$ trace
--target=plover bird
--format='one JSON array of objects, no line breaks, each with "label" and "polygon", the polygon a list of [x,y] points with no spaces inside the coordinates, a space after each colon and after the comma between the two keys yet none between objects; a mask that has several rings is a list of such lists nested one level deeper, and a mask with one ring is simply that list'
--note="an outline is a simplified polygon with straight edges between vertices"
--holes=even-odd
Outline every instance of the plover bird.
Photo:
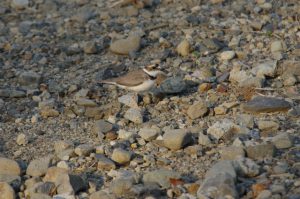
[{"label": "plover bird", "polygon": [[159,65],[150,65],[138,70],[132,71],[122,76],[115,78],[108,79],[100,81],[100,83],[109,84],[115,85],[123,89],[129,90],[137,92],[141,92],[148,91],[156,86],[158,86],[161,82],[167,78],[167,74],[160,70],[158,66]]}]

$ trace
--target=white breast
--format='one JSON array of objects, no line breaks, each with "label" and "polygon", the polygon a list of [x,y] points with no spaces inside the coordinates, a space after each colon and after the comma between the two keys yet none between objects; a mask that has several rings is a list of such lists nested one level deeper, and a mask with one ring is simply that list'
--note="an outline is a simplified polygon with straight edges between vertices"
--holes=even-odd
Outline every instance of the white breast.
[{"label": "white breast", "polygon": [[149,90],[155,85],[155,81],[153,80],[148,80],[146,81],[145,81],[141,84],[136,86],[130,87],[121,85],[117,85],[121,88],[134,91],[136,92],[140,92]]}]

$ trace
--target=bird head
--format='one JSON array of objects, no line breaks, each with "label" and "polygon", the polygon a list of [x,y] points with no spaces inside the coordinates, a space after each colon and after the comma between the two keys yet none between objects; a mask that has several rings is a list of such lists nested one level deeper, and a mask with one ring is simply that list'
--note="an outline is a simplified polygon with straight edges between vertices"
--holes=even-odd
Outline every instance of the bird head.
[{"label": "bird head", "polygon": [[166,73],[162,71],[161,67],[157,64],[151,64],[153,65],[149,65],[143,68],[143,71],[149,75],[149,76],[153,77],[157,77],[158,75],[162,76],[161,75],[167,76],[167,74]]}]

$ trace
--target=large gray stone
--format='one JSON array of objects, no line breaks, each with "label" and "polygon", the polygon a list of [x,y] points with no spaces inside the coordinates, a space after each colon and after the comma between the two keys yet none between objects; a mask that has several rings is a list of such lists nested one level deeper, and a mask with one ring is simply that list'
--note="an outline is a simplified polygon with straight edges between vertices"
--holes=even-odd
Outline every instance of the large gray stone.
[{"label": "large gray stone", "polygon": [[192,143],[193,139],[192,134],[185,129],[173,129],[175,130],[170,130],[166,132],[165,133],[163,136],[163,140],[164,146],[172,150],[178,150]]},{"label": "large gray stone", "polygon": [[161,170],[150,171],[143,175],[143,182],[146,183],[156,183],[162,187],[163,188],[168,188],[171,186],[170,182],[170,178],[176,179],[180,179],[181,175],[178,173],[174,171],[163,169],[159,169]]},{"label": "large gray stone", "polygon": [[260,144],[248,146],[246,148],[246,152],[248,157],[252,159],[258,159],[268,157],[273,157],[275,154],[275,148],[273,144],[271,143],[262,143]]},{"label": "large gray stone", "polygon": [[15,193],[13,189],[9,184],[4,182],[0,182],[0,199],[14,199],[16,198]]},{"label": "large gray stone", "polygon": [[26,172],[27,175],[36,177],[37,176],[43,176],[47,171],[47,170],[51,165],[52,156],[46,156],[48,157],[43,157],[38,159],[32,160],[28,166]]},{"label": "large gray stone", "polygon": [[281,99],[270,97],[258,96],[243,105],[244,112],[245,111],[254,113],[258,113],[267,112],[265,113],[271,112],[286,111],[291,107],[289,103],[289,102],[286,101]]},{"label": "large gray stone", "polygon": [[6,158],[4,158],[0,157],[0,174],[11,175],[19,175],[21,174],[21,170],[20,167],[16,161]]}]

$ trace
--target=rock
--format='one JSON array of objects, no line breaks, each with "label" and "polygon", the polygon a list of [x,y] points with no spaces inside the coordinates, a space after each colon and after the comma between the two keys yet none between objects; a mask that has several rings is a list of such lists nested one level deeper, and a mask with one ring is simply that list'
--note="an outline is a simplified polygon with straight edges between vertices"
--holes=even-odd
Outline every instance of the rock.
[{"label": "rock", "polygon": [[260,166],[258,165],[252,160],[248,158],[242,157],[239,158],[234,161],[235,170],[239,176],[252,177],[256,177],[260,172]]},{"label": "rock", "polygon": [[10,175],[15,175],[19,176],[21,174],[21,170],[20,167],[16,161],[9,159],[1,157],[0,158],[0,176],[1,174]]},{"label": "rock", "polygon": [[127,140],[131,138],[136,137],[136,133],[135,132],[127,131],[126,131],[122,129],[121,128],[118,132],[118,137],[119,139],[123,139]]},{"label": "rock", "polygon": [[212,142],[209,137],[210,136],[206,135],[201,132],[199,132],[198,139],[198,144],[205,146],[209,146],[213,143]]},{"label": "rock", "polygon": [[[37,89],[41,80],[41,75],[38,74],[34,72],[30,71],[26,72],[24,72],[19,75],[18,81],[22,88],[27,89]],[[21,1],[25,1],[23,0],[18,0]]]},{"label": "rock", "polygon": [[95,157],[98,162],[97,167],[98,170],[103,170],[108,171],[116,168],[116,166],[114,162],[108,158],[101,154],[96,154],[96,156]]},{"label": "rock", "polygon": [[44,118],[52,117],[56,117],[59,116],[59,112],[57,110],[50,108],[44,108],[46,109],[41,109],[40,111],[40,115]]},{"label": "rock", "polygon": [[284,132],[283,132],[279,134],[274,137],[273,137],[272,141],[276,148],[279,149],[285,149],[289,148],[293,146],[293,140],[289,134]]},{"label": "rock", "polygon": [[87,42],[85,42],[83,48],[84,53],[87,54],[93,54],[97,53],[97,47],[95,42],[91,41]]},{"label": "rock", "polygon": [[242,114],[238,116],[237,121],[238,119],[238,124],[242,126],[244,126],[252,129],[254,125],[254,117],[252,115],[248,114]]},{"label": "rock", "polygon": [[7,174],[0,174],[0,182],[5,182],[9,184],[9,185],[13,187],[13,189],[18,190],[20,188],[21,184],[21,177],[17,175]]},{"label": "rock", "polygon": [[61,161],[59,162],[58,162],[56,166],[59,168],[66,169],[66,170],[70,170],[70,167],[67,161]]},{"label": "rock", "polygon": [[219,121],[215,123],[211,126],[208,128],[207,133],[213,137],[214,139],[218,140],[227,138],[231,138],[238,130],[238,126],[236,125],[232,122],[229,120],[225,119],[221,122],[219,122]]},{"label": "rock", "polygon": [[151,141],[155,139],[156,139],[156,138],[161,132],[161,131],[158,127],[154,128],[156,127],[153,127],[149,128],[144,128],[140,129],[139,133],[138,133],[143,139],[147,141]]},{"label": "rock", "polygon": [[0,194],[0,199],[14,199],[16,198],[15,193],[13,189],[8,183],[4,182],[0,182],[0,190],[1,196]]},{"label": "rock", "polygon": [[287,101],[277,98],[260,96],[258,96],[243,105],[244,112],[245,111],[253,113],[259,113],[266,112],[266,113],[270,112],[287,111],[290,107],[289,101],[288,103]]},{"label": "rock", "polygon": [[239,157],[244,157],[245,155],[245,150],[244,152],[243,147],[230,146],[228,147],[223,148],[220,152],[221,156],[221,159],[226,160],[234,160],[238,158]]},{"label": "rock", "polygon": [[26,173],[27,175],[35,177],[39,176],[43,176],[47,172],[47,168],[48,169],[50,165],[51,167],[52,156],[46,156],[48,157],[44,157],[37,159],[32,160],[29,164],[27,168]]},{"label": "rock", "polygon": [[74,151],[76,155],[81,156],[88,156],[93,150],[94,152],[94,146],[93,146],[89,144],[82,144],[78,146],[77,146]]},{"label": "rock", "polygon": [[11,7],[16,9],[21,10],[27,8],[29,4],[29,0],[12,0],[11,3]]},{"label": "rock", "polygon": [[235,52],[233,51],[225,51],[221,53],[220,58],[222,60],[226,60],[224,61],[229,60],[230,60],[234,58],[235,56]]},{"label": "rock", "polygon": [[228,196],[232,198],[238,198],[238,194],[236,190],[235,183],[237,175],[232,161],[224,160],[216,163],[206,174],[205,179],[201,186],[200,187],[197,192],[197,197],[200,198],[208,198],[206,197],[213,198],[220,198],[224,196]]},{"label": "rock", "polygon": [[182,56],[186,56],[189,55],[190,51],[190,46],[189,42],[185,39],[184,40],[180,42],[176,49],[177,53]]},{"label": "rock", "polygon": [[40,193],[33,193],[31,194],[30,195],[30,199],[52,199],[52,197],[48,195]]},{"label": "rock", "polygon": [[279,124],[277,122],[265,120],[259,120],[257,123],[258,128],[262,131],[269,132],[276,132],[279,128]]},{"label": "rock", "polygon": [[97,103],[92,100],[84,98],[80,98],[76,99],[76,101],[77,105],[87,107],[96,107],[97,105]]},{"label": "rock", "polygon": [[199,101],[195,103],[189,107],[187,111],[187,115],[192,119],[196,119],[202,117],[207,113],[208,109],[206,103],[203,101]]},{"label": "rock", "polygon": [[133,122],[134,123],[138,124],[142,124],[143,122],[143,115],[142,110],[141,110],[137,108],[131,108],[127,110],[124,116],[124,118],[125,118]]},{"label": "rock", "polygon": [[173,129],[175,130],[170,130],[166,132],[165,133],[163,136],[163,140],[164,146],[172,150],[178,150],[192,143],[193,142],[193,138],[191,133],[184,129]]},{"label": "rock", "polygon": [[246,147],[246,152],[248,157],[252,159],[258,159],[268,157],[273,157],[275,154],[275,148],[273,144],[269,143],[262,143],[260,144],[249,146]]},{"label": "rock", "polygon": [[74,146],[72,142],[68,141],[58,140],[60,141],[56,141],[54,144],[54,147],[55,153],[58,153],[63,151],[67,149],[71,149],[69,148],[73,149],[74,147]]},{"label": "rock", "polygon": [[56,188],[55,184],[52,182],[44,182],[46,183],[41,183],[41,184],[37,186],[35,191],[36,193],[40,193],[49,195],[53,193],[54,191],[55,193]]},{"label": "rock", "polygon": [[119,148],[117,148],[113,151],[111,159],[119,164],[121,164],[121,165],[129,163],[131,159],[132,155],[132,153],[123,149]]},{"label": "rock", "polygon": [[86,187],[86,185],[84,181],[81,177],[76,175],[72,175],[68,174],[68,170],[56,167],[50,167],[47,171],[47,172],[44,178],[43,179],[44,182],[53,182],[57,188],[57,193],[60,194],[70,194],[72,195],[78,192],[79,191],[84,190]]},{"label": "rock", "polygon": [[138,96],[135,94],[127,94],[125,95],[124,95],[118,98],[118,101],[123,104],[132,108],[138,108]]},{"label": "rock", "polygon": [[271,197],[272,196],[272,192],[269,190],[262,190],[258,195],[256,198],[257,199],[267,199]]},{"label": "rock", "polygon": [[288,115],[292,117],[299,117],[300,115],[300,106],[296,106],[294,107],[288,111]]},{"label": "rock", "polygon": [[269,61],[267,62],[263,62],[265,63],[260,64],[252,69],[252,73],[256,74],[257,77],[263,77],[267,76],[270,77],[274,77],[276,71],[277,65],[277,61]]},{"label": "rock", "polygon": [[28,143],[28,139],[26,135],[22,133],[23,134],[19,134],[17,137],[16,141],[18,145],[26,146]]},{"label": "rock", "polygon": [[118,197],[123,198],[125,196],[130,194],[133,184],[132,180],[128,179],[124,178],[126,179],[120,178],[122,179],[117,179],[113,181],[110,187],[111,191]]},{"label": "rock", "polygon": [[239,86],[243,88],[249,88],[253,87],[262,88],[264,84],[265,80],[265,78],[263,77],[250,77],[252,76],[248,77],[239,82]]},{"label": "rock", "polygon": [[118,54],[125,55],[129,55],[130,53],[138,51],[140,47],[141,40],[140,36],[134,35],[132,35],[125,39],[122,39],[114,41],[110,46],[110,50],[115,53]]},{"label": "rock", "polygon": [[99,134],[97,133],[105,133],[109,132],[113,130],[113,125],[110,123],[104,120],[97,120],[96,122],[95,120],[94,127],[94,134],[97,135]]},{"label": "rock", "polygon": [[89,198],[90,199],[115,199],[115,197],[110,194],[103,191],[99,191],[92,193]]},{"label": "rock", "polygon": [[282,41],[277,40],[277,41],[272,42],[270,48],[270,49],[272,53],[279,52],[283,51],[283,45]]},{"label": "rock", "polygon": [[170,179],[180,179],[181,177],[181,175],[175,171],[163,169],[158,169],[160,170],[156,170],[148,172],[143,175],[143,180],[144,184],[149,183],[155,183],[162,187],[164,189],[168,188],[171,186]]},{"label": "rock", "polygon": [[166,94],[174,94],[183,92],[186,88],[186,85],[183,79],[179,77],[170,77],[172,78],[168,78],[161,83],[158,89],[158,93],[159,92]]}]

